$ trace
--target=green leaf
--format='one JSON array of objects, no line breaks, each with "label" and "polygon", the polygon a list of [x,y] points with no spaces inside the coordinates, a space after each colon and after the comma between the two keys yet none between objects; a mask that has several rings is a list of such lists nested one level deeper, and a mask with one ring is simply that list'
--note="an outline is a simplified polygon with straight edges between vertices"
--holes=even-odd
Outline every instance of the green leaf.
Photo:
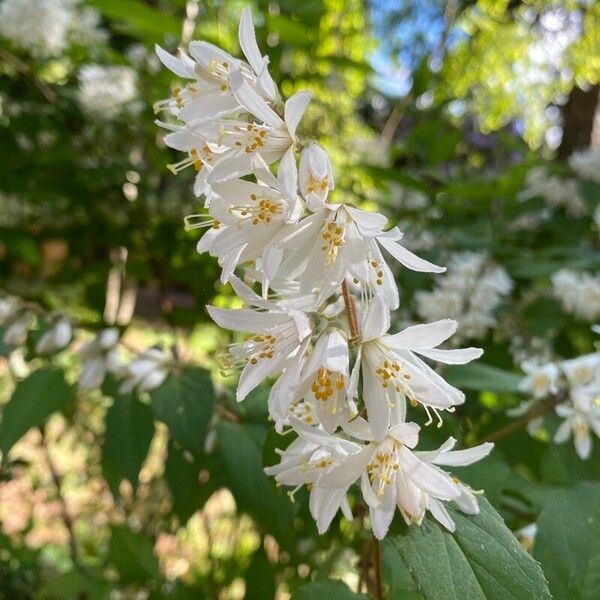
[{"label": "green leaf", "polygon": [[212,414],[214,403],[214,394],[212,384],[208,372],[199,368],[187,368],[176,376],[172,376],[161,386],[151,392],[151,405],[155,418],[163,422],[169,427],[171,438],[179,443],[186,449],[198,456],[202,455],[204,442]]},{"label": "green leaf", "polygon": [[182,26],[179,19],[158,10],[136,0],[92,0],[92,4],[96,6],[104,16],[115,20],[116,24],[115,28],[139,37],[142,41],[147,42],[149,38],[160,40],[166,33],[177,34]]},{"label": "green leaf", "polygon": [[112,526],[112,532],[107,559],[117,570],[122,581],[129,582],[143,583],[150,579],[156,578],[159,571],[158,562],[153,552],[153,540],[149,537],[140,532],[134,532],[126,526]]},{"label": "green leaf", "polygon": [[449,507],[449,511],[456,524],[456,532],[452,534],[431,518],[426,518],[421,526],[400,526],[401,532],[392,537],[392,543],[402,561],[408,568],[421,593],[426,600],[534,600],[551,599],[540,565],[523,549],[497,513],[484,498],[479,498],[480,514],[473,516],[465,515]]},{"label": "green leaf", "polygon": [[264,528],[275,536],[282,545],[289,549],[293,547],[293,513],[291,503],[281,490],[275,488],[272,481],[264,474],[261,456],[261,452],[267,429],[259,425],[249,424],[242,425],[226,422],[220,422],[218,434],[218,450],[223,464],[225,481],[235,497],[238,508],[251,514]]},{"label": "green leaf", "polygon": [[518,392],[518,385],[522,378],[522,375],[478,362],[465,365],[452,366],[445,368],[443,374],[445,379],[452,385],[462,389],[468,389],[478,391],[489,391],[505,393]]},{"label": "green leaf", "polygon": [[73,571],[62,574],[43,585],[37,597],[41,600],[79,600],[83,598],[92,598],[95,600],[109,600],[113,587],[111,583],[102,579],[102,573],[92,573],[87,570],[85,573]]},{"label": "green leaf", "polygon": [[600,587],[600,483],[581,483],[571,488],[557,490],[544,505],[537,522],[538,528],[533,551],[534,557],[539,560],[548,578],[550,589],[555,600],[597,600]]},{"label": "green leaf", "polygon": [[264,550],[261,546],[253,555],[251,563],[244,576],[246,583],[246,590],[244,600],[272,600],[275,596],[276,591],[275,572],[273,567],[270,563]]},{"label": "green leaf", "polygon": [[292,600],[369,600],[367,595],[354,593],[343,583],[339,581],[327,580],[329,581],[311,583],[298,589],[292,596]]},{"label": "green leaf", "polygon": [[102,446],[102,465],[103,473],[113,493],[117,493],[120,482],[125,478],[136,488],[138,476],[147,454],[154,435],[154,422],[152,412],[149,406],[130,396],[115,398],[113,404],[107,411],[105,422],[105,434]]},{"label": "green leaf", "polygon": [[42,425],[51,414],[69,406],[74,401],[74,392],[72,387],[66,383],[63,370],[52,367],[46,367],[33,372],[25,379],[18,383],[8,403],[3,407],[0,428],[0,449],[3,454],[3,460],[6,460],[6,455],[15,443],[32,427]]},{"label": "green leaf", "polygon": [[[218,484],[203,461],[196,458],[189,453],[183,451],[170,441],[165,467],[164,476],[171,492],[173,512],[179,517],[182,523],[187,522],[191,516],[203,506],[210,496],[217,488]],[[209,480],[200,482],[201,473]]]},{"label": "green leaf", "polygon": [[397,560],[397,553],[390,540],[384,540],[381,562],[382,578],[387,584],[389,595],[389,600],[422,600],[423,596],[418,591],[417,586],[405,564]]}]

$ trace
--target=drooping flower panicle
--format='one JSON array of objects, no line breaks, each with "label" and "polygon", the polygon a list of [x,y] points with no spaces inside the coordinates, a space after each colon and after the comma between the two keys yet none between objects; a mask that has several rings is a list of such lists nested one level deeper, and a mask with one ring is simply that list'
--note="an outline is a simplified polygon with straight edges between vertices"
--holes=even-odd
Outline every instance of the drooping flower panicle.
[{"label": "drooping flower panicle", "polygon": [[[187,229],[205,229],[196,249],[216,257],[222,270],[221,281],[228,282],[247,307],[235,310],[209,306],[209,314],[219,326],[251,336],[231,345],[219,361],[223,375],[241,371],[236,397],[239,402],[269,377],[277,378],[269,393],[268,409],[278,431],[293,429],[298,436],[281,455],[281,463],[266,469],[280,484],[297,488],[306,485],[310,491],[310,508],[320,532],[326,531],[338,510],[352,519],[347,493],[350,486],[359,481],[377,538],[385,536],[397,507],[406,523],[420,523],[427,511],[451,531],[455,526],[442,502],[454,501],[463,512],[478,513],[476,498],[468,486],[443,471],[439,465],[467,465],[489,454],[491,444],[454,452],[454,438],[430,453],[416,450],[420,427],[408,419],[412,411],[422,411],[428,424],[441,422],[442,414],[465,401],[464,394],[449,384],[424,361],[461,365],[481,356],[480,348],[446,349],[438,348],[456,331],[457,323],[445,318],[390,334],[390,311],[399,307],[399,294],[388,259],[392,257],[404,269],[438,274],[446,270],[412,253],[402,245],[403,234],[385,216],[349,205],[335,188],[332,164],[325,149],[313,141],[302,142],[297,131],[312,94],[302,90],[284,102],[268,70],[268,60],[259,50],[249,8],[243,10],[238,37],[246,60],[240,60],[206,42],[193,42],[176,56],[157,47],[158,58],[184,83],[174,86],[171,98],[157,102],[155,109],[166,115],[158,124],[168,130],[166,145],[187,155],[169,168],[176,173],[189,166],[197,173],[193,192],[203,199],[202,211],[185,219]],[[132,362],[130,385],[140,385],[136,372],[144,370]]]}]

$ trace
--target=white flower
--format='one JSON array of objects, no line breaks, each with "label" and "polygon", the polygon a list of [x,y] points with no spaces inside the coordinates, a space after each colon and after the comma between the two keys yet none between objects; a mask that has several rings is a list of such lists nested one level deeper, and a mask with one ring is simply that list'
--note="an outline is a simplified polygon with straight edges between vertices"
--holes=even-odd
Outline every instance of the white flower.
[{"label": "white flower", "polygon": [[575,449],[580,458],[584,460],[590,457],[592,449],[592,439],[590,429],[595,435],[600,437],[600,408],[597,403],[585,402],[576,402],[572,405],[558,405],[555,412],[564,420],[557,430],[554,437],[554,442],[558,444],[565,443],[573,433]]},{"label": "white flower", "polygon": [[560,366],[566,377],[571,388],[579,388],[600,380],[600,353],[591,353],[574,359],[570,359],[562,362]]},{"label": "white flower", "polygon": [[[350,454],[337,465],[317,479],[316,486],[334,491],[339,495],[346,492],[350,485],[360,480],[362,495],[370,510],[373,533],[380,540],[387,534],[397,506],[407,524],[420,524],[427,510],[447,529],[454,531],[455,525],[441,501],[454,500],[464,512],[475,514],[479,511],[475,497],[470,488],[440,469],[435,465],[464,466],[485,458],[494,445],[489,442],[467,450],[453,451],[456,440],[450,437],[437,451],[417,452],[413,450],[418,443],[419,426],[414,423],[400,423],[391,428],[381,441],[371,441],[366,424],[359,418],[352,431],[355,437],[363,437],[368,443],[358,451]],[[301,436],[306,434],[302,431],[308,429],[302,423],[293,422]],[[312,427],[312,436],[322,438],[323,434]]]},{"label": "white flower", "polygon": [[79,352],[81,358],[83,362],[82,369],[79,376],[79,385],[81,389],[90,391],[99,388],[108,372],[116,373],[120,369],[117,345],[119,338],[119,331],[115,328],[109,328],[100,332],[95,339],[91,340],[82,347]]},{"label": "white flower", "polygon": [[297,223],[283,230],[278,238],[274,239],[266,253],[268,257],[264,268],[269,280],[283,274],[287,277],[298,277],[301,291],[308,292],[318,288],[321,302],[338,290],[341,283],[349,275],[359,282],[382,294],[391,308],[398,307],[398,292],[393,275],[383,258],[379,245],[408,269],[424,272],[442,272],[446,270],[420,258],[401,246],[402,233],[396,228],[386,232],[382,231],[388,219],[378,213],[370,213],[341,204],[324,203],[318,195],[312,194],[306,203],[314,212]]},{"label": "white flower", "polygon": [[16,298],[9,296],[8,297],[0,298],[0,325],[3,325],[10,320],[13,316],[19,309],[19,304]]},{"label": "white flower", "polygon": [[90,114],[105,120],[113,119],[122,112],[126,105],[137,97],[137,73],[132,69],[125,66],[106,66],[94,64],[90,64],[82,67],[79,74],[80,86],[78,98],[82,108]]},{"label": "white flower", "polygon": [[65,348],[71,341],[73,337],[73,330],[71,322],[66,317],[60,317],[49,330],[44,333],[37,342],[35,349],[37,354],[47,354]]},{"label": "white flower", "polygon": [[533,361],[527,361],[521,365],[523,370],[527,375],[519,384],[519,390],[525,393],[532,394],[534,399],[540,399],[549,395],[558,393],[558,388],[560,373],[558,366],[554,363],[539,364]]},{"label": "white flower", "polygon": [[161,348],[150,348],[140,354],[120,371],[125,378],[118,389],[121,394],[129,394],[135,387],[140,392],[150,391],[160,386],[165,380],[170,372],[171,360]]},{"label": "white flower", "polygon": [[279,432],[288,421],[289,413],[297,414],[298,409],[291,408],[298,405],[306,416],[310,415],[310,423],[320,423],[326,431],[333,433],[338,426],[357,415],[355,403],[348,399],[349,371],[349,357],[348,342],[345,335],[336,327],[329,327],[318,336],[313,347],[305,354],[311,353],[305,360],[297,362],[295,366],[287,369],[272,389],[269,398],[269,410],[276,423],[276,428]]},{"label": "white flower", "polygon": [[300,189],[303,197],[310,201],[313,193],[323,201],[327,198],[329,191],[334,190],[334,183],[331,164],[328,156],[324,149],[318,144],[311,142],[301,151],[299,166],[299,179]]},{"label": "white flower", "polygon": [[561,303],[565,311],[585,320],[592,321],[596,319],[600,316],[600,277],[587,273],[580,273],[567,269],[563,269],[553,275],[552,280],[554,294]]},{"label": "white flower", "polygon": [[543,167],[537,167],[528,171],[525,180],[525,188],[518,194],[518,199],[522,201],[537,197],[544,198],[548,206],[552,208],[565,207],[567,214],[574,216],[579,216],[586,213],[586,208],[585,203],[579,193],[577,181],[573,179],[567,179],[552,175]]},{"label": "white flower", "polygon": [[342,438],[329,435],[323,431],[307,427],[297,418],[291,417],[292,423],[300,435],[281,453],[281,463],[264,469],[266,474],[274,476],[277,482],[282,485],[293,486],[294,490],[288,494],[293,499],[294,492],[306,484],[310,490],[310,511],[317,524],[319,533],[325,533],[338,510],[341,509],[348,520],[352,520],[352,514],[346,496],[346,489],[333,490],[319,487],[316,482],[328,473],[345,459],[360,450],[360,446]]},{"label": "white flower", "polygon": [[435,414],[440,410],[452,410],[454,406],[464,402],[464,394],[449,384],[420,359],[417,355],[447,364],[465,364],[480,357],[483,350],[476,348],[445,350],[436,348],[456,331],[457,323],[448,319],[426,324],[413,326],[393,335],[386,335],[390,325],[389,312],[380,296],[375,296],[367,309],[362,326],[362,341],[351,378],[353,383],[350,392],[354,397],[358,392],[358,376],[361,369],[363,378],[362,395],[368,411],[369,423],[375,439],[382,439],[391,425],[405,420],[407,397],[413,405],[420,403],[425,409],[431,420],[430,407]]},{"label": "white flower", "polygon": [[0,5],[0,35],[10,40],[14,45],[29,51],[33,55],[40,58],[45,58],[58,55],[67,48],[67,35],[70,23],[70,3],[63,0],[4,0]]},{"label": "white flower", "polygon": [[600,183],[600,151],[593,150],[576,152],[569,157],[569,164],[574,171],[580,176],[585,179],[591,180]]},{"label": "white flower", "polygon": [[488,263],[486,255],[470,252],[454,253],[449,261],[447,274],[440,278],[436,288],[430,292],[422,291],[416,292],[417,312],[422,319],[433,320],[448,317],[455,319],[459,324],[457,339],[480,338],[485,337],[488,330],[496,324],[495,310],[501,302],[503,297],[509,294],[512,288],[512,281],[504,269]]},{"label": "white flower", "polygon": [[249,332],[256,334],[242,343],[230,345],[228,356],[222,359],[222,366],[224,371],[243,368],[236,392],[237,401],[242,401],[246,395],[267,377],[282,368],[288,359],[299,360],[302,355],[301,345],[312,333],[309,319],[305,313],[298,310],[288,309],[275,302],[265,301],[233,275],[230,280],[237,294],[254,308],[240,309],[223,309],[212,306],[206,306],[210,316],[220,326],[234,331]]},{"label": "white flower", "polygon": [[237,265],[249,261],[261,261],[266,247],[286,223],[297,221],[303,208],[297,195],[297,173],[295,160],[291,150],[285,154],[280,163],[276,179],[258,154],[254,159],[254,170],[258,183],[239,179],[212,184],[209,207],[211,219],[207,219],[200,215],[193,215],[186,220],[187,229],[210,226],[198,244],[197,249],[200,253],[208,251],[219,259],[219,263],[222,268],[221,281],[226,282],[233,273]]},{"label": "white flower", "polygon": [[12,319],[8,323],[4,332],[3,340],[5,344],[17,346],[22,344],[25,342],[29,330],[33,324],[35,317],[30,311],[25,311],[20,314],[14,314]]},{"label": "white flower", "polygon": [[268,58],[261,55],[256,40],[250,8],[246,7],[242,14],[239,26],[239,37],[240,45],[248,63],[239,60],[217,47],[202,41],[194,41],[189,44],[190,57],[181,51],[177,58],[156,45],[156,52],[162,63],[175,74],[185,79],[190,79],[194,81],[183,88],[178,87],[174,88],[172,98],[155,103],[155,111],[167,108],[185,122],[211,119],[240,110],[240,104],[231,89],[230,76],[233,71],[239,72],[253,89],[273,105],[278,106],[280,102],[278,91],[268,71]]}]

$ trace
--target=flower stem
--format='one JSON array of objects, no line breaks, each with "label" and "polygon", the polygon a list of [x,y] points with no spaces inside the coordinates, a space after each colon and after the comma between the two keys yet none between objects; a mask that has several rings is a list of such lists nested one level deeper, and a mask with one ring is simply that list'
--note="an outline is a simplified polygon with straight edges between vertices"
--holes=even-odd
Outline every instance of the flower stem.
[{"label": "flower stem", "polygon": [[376,600],[383,600],[383,596],[381,574],[381,558],[380,543],[377,538],[373,537],[373,560],[375,575],[375,594]]},{"label": "flower stem", "polygon": [[344,301],[346,314],[350,329],[351,337],[354,340],[360,336],[360,329],[356,313],[356,308],[352,297],[348,288],[347,281],[345,278],[341,285],[342,293]]}]

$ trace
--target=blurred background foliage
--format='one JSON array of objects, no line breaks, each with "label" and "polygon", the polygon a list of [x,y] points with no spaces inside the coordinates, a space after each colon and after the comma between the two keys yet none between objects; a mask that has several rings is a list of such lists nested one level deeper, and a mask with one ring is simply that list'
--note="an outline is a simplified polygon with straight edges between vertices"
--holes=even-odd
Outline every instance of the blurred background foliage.
[{"label": "blurred background foliage", "polygon": [[[173,347],[183,367],[151,395],[118,394],[116,383],[106,380],[101,393],[74,394],[75,362],[69,354],[52,357],[53,367],[32,358],[36,332],[31,333],[24,354],[0,344],[0,396],[12,404],[27,393],[40,403],[28,408],[14,432],[5,415],[0,431],[3,458],[0,488],[0,598],[289,598],[302,583],[329,576],[341,577],[353,590],[368,582],[368,539],[359,509],[354,523],[336,520],[329,534],[318,537],[302,490],[293,502],[261,473],[288,441],[268,430],[264,388],[236,407],[230,381],[219,376],[214,357],[228,337],[210,324],[203,305],[235,303],[229,288],[219,283],[216,261],[195,251],[196,234],[183,231],[182,218],[198,209],[189,170],[173,177],[166,165],[179,159],[162,144],[152,108],[176,84],[152,53],[156,42],[170,51],[202,38],[237,53],[237,23],[243,6],[252,4],[260,47],[270,55],[270,70],[285,96],[307,87],[315,94],[300,135],[318,139],[333,156],[338,198],[384,212],[406,232],[407,245],[441,264],[476,252],[479,277],[486,268],[500,268],[510,283],[489,310],[487,327],[463,330],[463,339],[485,348],[484,360],[474,366],[447,369],[445,375],[468,392],[468,403],[439,430],[426,429],[424,439],[432,444],[450,434],[471,443],[508,422],[505,410],[518,404],[519,363],[530,355],[571,357],[594,350],[590,325],[600,317],[600,297],[589,296],[587,312],[573,312],[553,290],[552,277],[562,269],[592,273],[600,267],[597,171],[584,172],[567,159],[575,152],[598,146],[597,113],[600,72],[600,4],[592,0],[535,1],[383,0],[228,1],[180,0],[51,0],[66,7],[72,21],[69,40],[52,49],[49,23],[30,23],[31,32],[16,35],[6,20],[0,24],[0,279],[2,292],[17,296],[47,311],[62,310],[89,331],[114,323],[122,329],[130,351],[156,343]],[[583,479],[595,494],[600,486],[600,455],[581,463],[570,448],[548,445],[555,422],[531,437],[521,430],[505,440],[484,464],[465,469],[460,477],[485,493],[513,530],[535,520],[540,511],[557,511],[556,490],[576,498]],[[417,291],[433,291],[439,282],[427,275],[399,272],[402,300],[396,326],[424,318],[432,304]],[[390,598],[421,598],[408,573],[401,570],[384,547],[384,573]],[[561,553],[550,545],[537,558],[551,570]],[[555,598],[593,597],[571,594],[552,581]],[[456,319],[484,308],[455,306]],[[549,525],[558,516],[541,512]],[[97,65],[110,68],[98,77]]]}]

